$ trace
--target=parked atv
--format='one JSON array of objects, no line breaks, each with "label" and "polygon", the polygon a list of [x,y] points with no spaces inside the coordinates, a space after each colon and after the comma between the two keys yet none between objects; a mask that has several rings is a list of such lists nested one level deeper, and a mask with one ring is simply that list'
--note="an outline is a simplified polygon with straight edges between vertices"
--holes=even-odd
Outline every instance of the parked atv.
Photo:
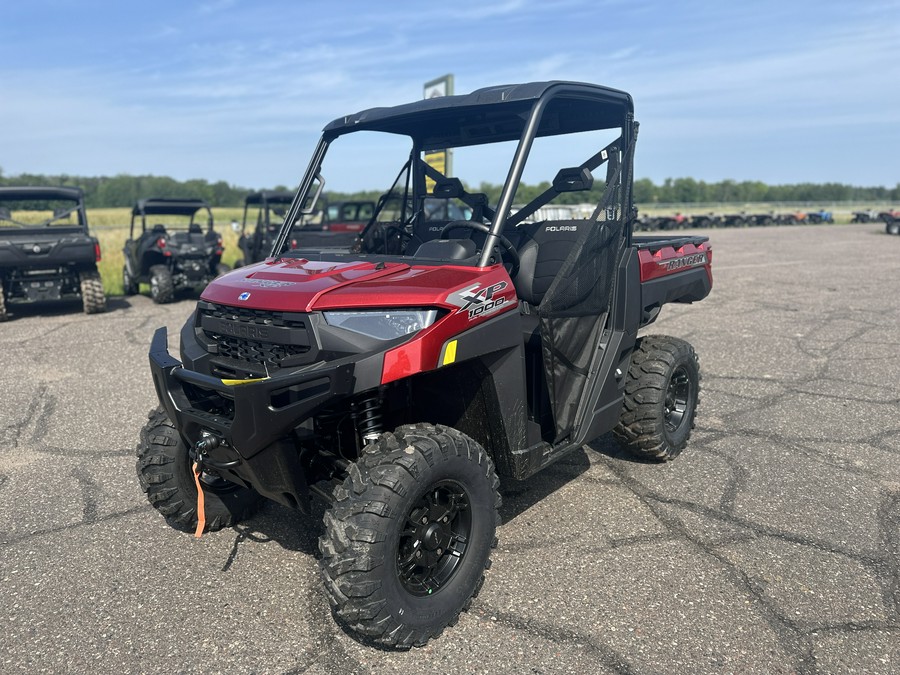
[{"label": "parked atv", "polygon": [[[222,237],[213,229],[213,215],[207,202],[199,199],[142,199],[137,202],[132,211],[129,239],[124,246],[123,286],[125,295],[133,295],[139,292],[139,283],[149,283],[152,300],[157,303],[171,302],[180,289],[202,289],[215,277],[229,271],[229,267],[220,262],[223,251]],[[204,210],[207,216],[206,231],[196,219],[196,214]],[[135,233],[140,222],[140,232]],[[148,217],[152,222],[148,225]]]},{"label": "parked atv", "polygon": [[885,223],[885,229],[887,234],[900,234],[900,210],[896,210],[892,209],[878,213],[878,217]]},{"label": "parked atv", "polygon": [[74,298],[81,299],[85,313],[93,314],[106,310],[106,297],[97,265],[101,258],[99,241],[90,235],[82,189],[67,187],[0,187],[0,322],[9,319],[8,307],[16,303],[30,303]]},{"label": "parked atv", "polygon": [[[481,588],[497,535],[500,478],[523,480],[609,431],[627,449],[645,460],[672,460],[685,448],[693,427],[700,385],[699,361],[690,343],[663,335],[638,335],[669,302],[699,302],[712,289],[711,253],[706,236],[633,236],[632,166],[637,130],[630,94],[596,85],[559,81],[485,88],[467,95],[442,97],[345,116],[328,124],[273,248],[276,256],[211,282],[180,334],[180,361],[168,353],[166,327],[157,330],[150,346],[150,368],[160,403],[141,433],[136,472],[151,503],[176,527],[199,533],[232,525],[250,515],[262,497],[306,511],[314,494],[329,504],[319,545],[325,589],[337,618],[355,632],[395,648],[422,645],[456,622]],[[383,161],[373,179],[395,176],[352,251],[290,249],[303,215],[313,214],[324,182],[358,175],[359,142],[383,135]],[[498,204],[465,189],[479,180],[441,173],[423,161],[429,149],[453,147],[460,167],[469,148],[510,160]],[[581,219],[541,220],[535,216],[544,207],[565,203],[566,193],[591,190],[596,174],[606,187],[594,210]],[[454,199],[472,209],[472,218],[442,223],[425,218],[425,202],[434,198]],[[551,169],[540,162],[525,167],[534,147],[568,149],[570,165]],[[526,170],[549,187],[512,214],[515,195]],[[333,165],[331,152],[349,163]]]},{"label": "parked atv", "polygon": [[896,235],[900,234],[900,212],[897,216],[887,213],[883,215],[885,226],[886,234],[892,234]]},{"label": "parked atv", "polygon": [[869,210],[865,211],[854,211],[850,223],[865,223],[877,221],[879,217],[878,211],[874,210]]},{"label": "parked atv", "polygon": [[813,224],[834,223],[833,213],[822,209],[816,212],[811,212],[807,213],[807,222]]},{"label": "parked atv", "polygon": [[242,258],[237,261],[237,267],[265,259],[270,253],[287,209],[293,200],[294,192],[260,191],[248,195],[245,199],[241,231],[238,245],[242,252]]}]

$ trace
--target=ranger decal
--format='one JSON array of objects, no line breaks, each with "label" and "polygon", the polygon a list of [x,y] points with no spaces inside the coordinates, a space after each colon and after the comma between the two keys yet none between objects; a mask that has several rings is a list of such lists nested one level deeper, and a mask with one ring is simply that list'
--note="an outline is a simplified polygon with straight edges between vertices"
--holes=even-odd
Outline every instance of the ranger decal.
[{"label": "ranger decal", "polygon": [[673,271],[689,267],[701,266],[707,264],[707,256],[705,252],[695,253],[680,258],[662,261],[658,263],[660,267],[668,271]]}]

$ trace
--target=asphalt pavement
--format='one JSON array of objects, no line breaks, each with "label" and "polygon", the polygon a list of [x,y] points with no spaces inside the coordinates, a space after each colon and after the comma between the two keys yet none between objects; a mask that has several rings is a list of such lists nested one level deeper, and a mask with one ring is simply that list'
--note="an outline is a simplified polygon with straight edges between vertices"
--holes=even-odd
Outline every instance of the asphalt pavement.
[{"label": "asphalt pavement", "polygon": [[166,324],[173,338],[195,303],[191,298],[159,307],[143,296],[111,299],[109,313],[86,317],[76,305],[21,309],[0,332],[0,673],[74,672],[391,673],[900,673],[900,237],[887,236],[878,224],[711,230],[715,284],[711,296],[695,306],[667,306],[648,333],[667,333],[691,341],[700,355],[704,386],[696,429],[687,450],[670,465],[631,460],[607,435],[526,482],[505,484],[499,543],[483,590],[460,622],[426,647],[404,652],[377,649],[359,642],[335,623],[320,585],[316,541],[322,531],[320,506],[311,518],[272,503],[244,524],[199,538],[173,531],[146,501],[135,476],[135,445],[155,398],[147,366],[147,349],[154,328]]}]

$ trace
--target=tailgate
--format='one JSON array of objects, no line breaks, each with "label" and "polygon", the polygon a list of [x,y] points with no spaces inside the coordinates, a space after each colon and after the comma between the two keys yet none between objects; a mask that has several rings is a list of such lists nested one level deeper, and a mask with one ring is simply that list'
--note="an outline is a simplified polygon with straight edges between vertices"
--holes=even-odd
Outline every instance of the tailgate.
[{"label": "tailgate", "polygon": [[711,264],[712,251],[707,236],[682,236],[656,237],[634,237],[632,243],[638,251],[640,270],[641,292],[644,317],[642,325],[652,321],[663,304],[671,302],[690,303],[701,300],[709,294],[713,283]]},{"label": "tailgate", "polygon": [[35,268],[61,267],[70,264],[80,264],[93,263],[97,260],[96,240],[79,232],[75,233],[63,233],[56,231],[19,230],[10,228],[0,230],[0,265],[10,267]]}]

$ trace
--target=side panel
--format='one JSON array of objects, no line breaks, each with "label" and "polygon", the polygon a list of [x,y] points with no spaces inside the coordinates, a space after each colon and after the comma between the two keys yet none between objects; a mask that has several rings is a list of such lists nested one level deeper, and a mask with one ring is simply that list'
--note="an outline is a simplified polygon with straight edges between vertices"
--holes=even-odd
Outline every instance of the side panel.
[{"label": "side panel", "polygon": [[512,452],[526,445],[527,410],[524,398],[525,386],[525,370],[521,323],[518,312],[506,312],[448,340],[442,345],[436,370],[418,375],[411,379],[410,419],[445,424],[472,436],[488,450],[495,462],[499,475],[513,475]]},{"label": "side panel", "polygon": [[631,247],[624,254],[618,269],[610,323],[596,359],[591,367],[590,384],[579,410],[578,422],[573,440],[578,445],[589,442],[612,429],[617,424],[623,398],[624,376],[636,340],[640,317],[640,280],[637,252]]}]

